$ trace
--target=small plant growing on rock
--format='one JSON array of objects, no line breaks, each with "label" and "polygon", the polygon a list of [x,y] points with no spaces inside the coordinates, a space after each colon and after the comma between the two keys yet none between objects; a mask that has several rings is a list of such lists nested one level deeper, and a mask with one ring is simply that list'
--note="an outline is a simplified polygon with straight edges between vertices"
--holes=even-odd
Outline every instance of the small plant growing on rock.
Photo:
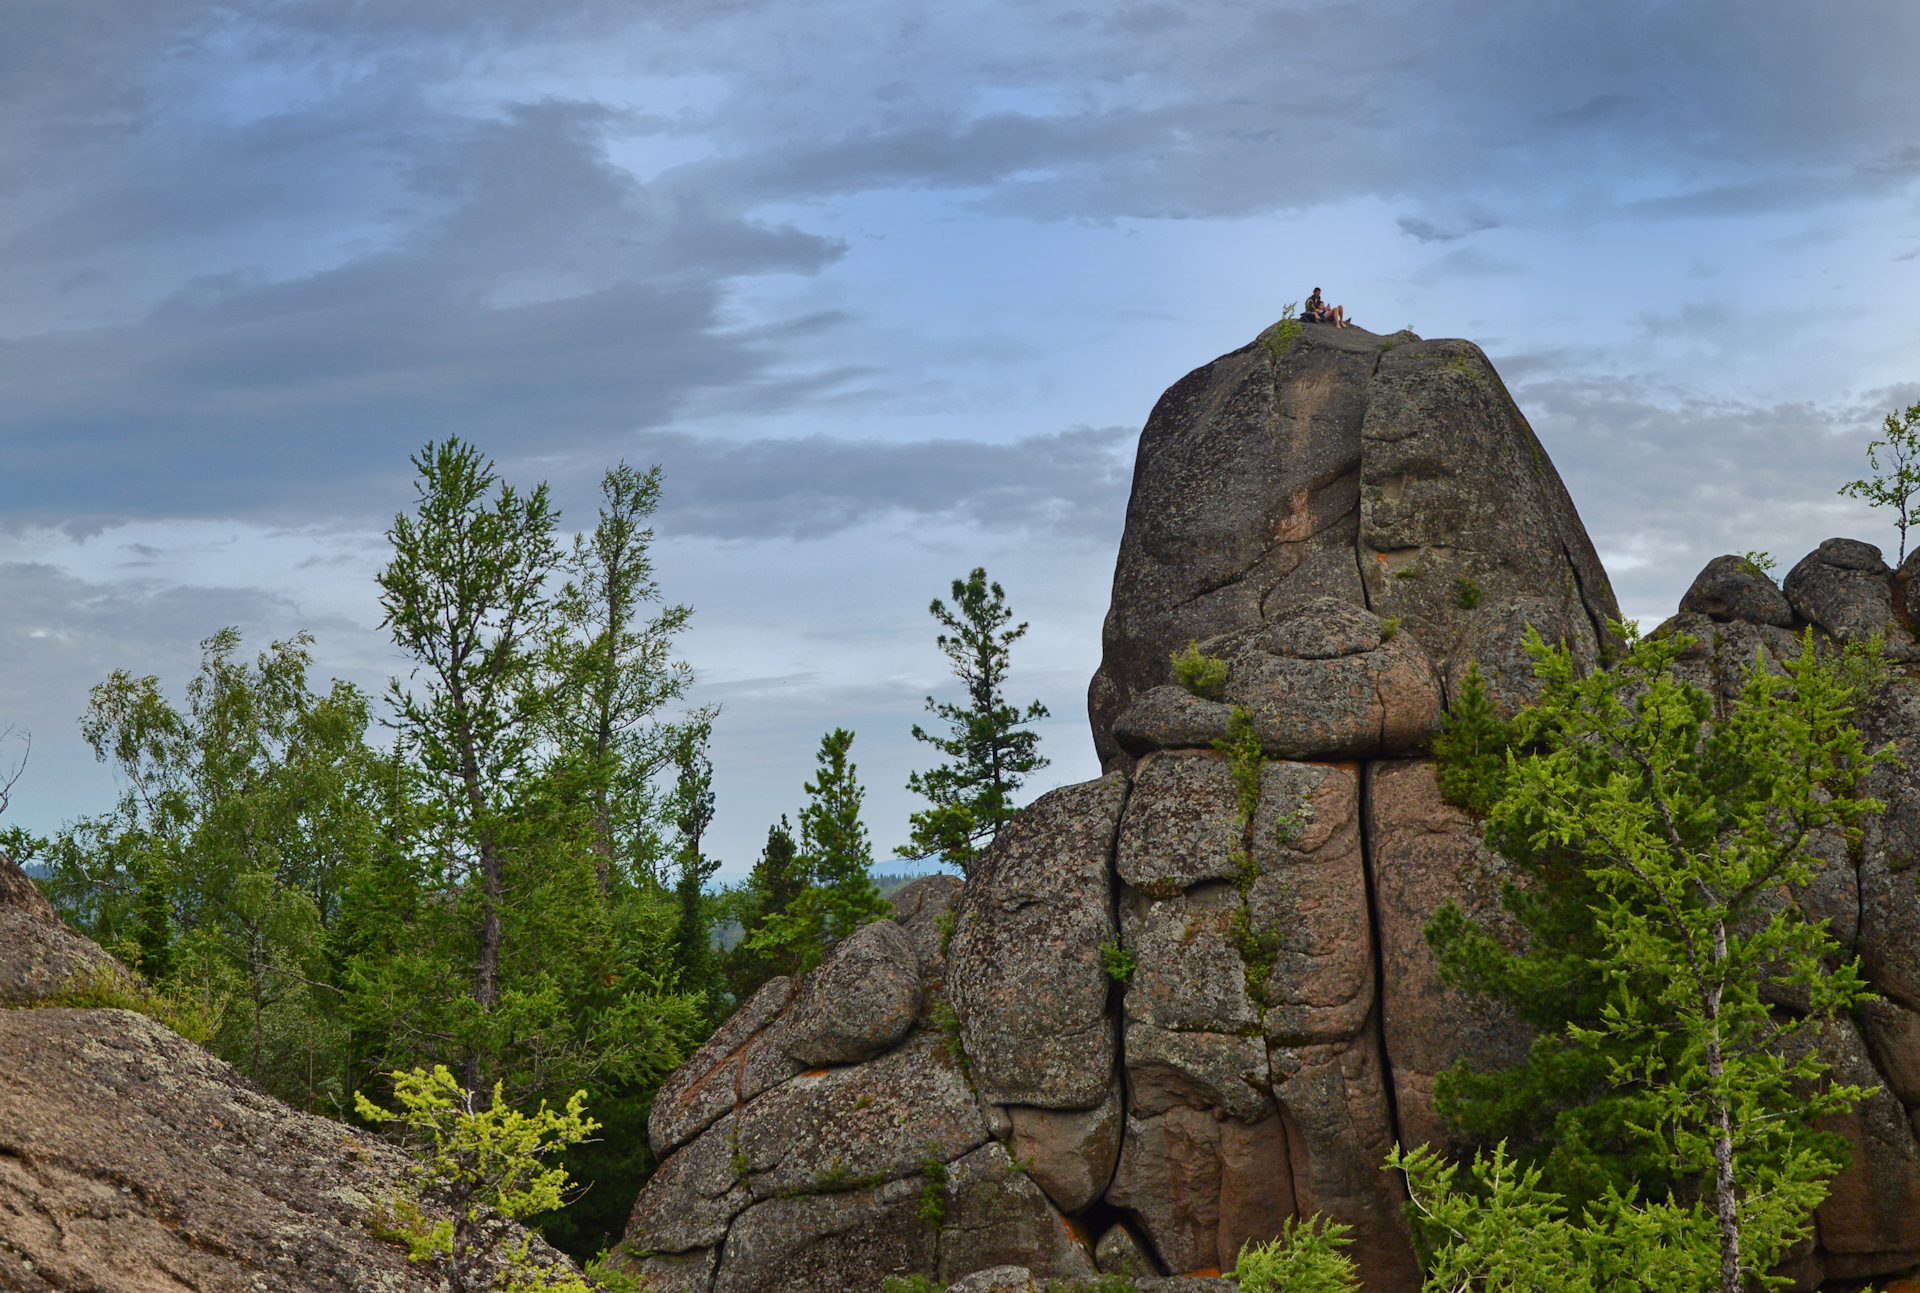
[{"label": "small plant growing on rock", "polygon": [[1463,610],[1472,610],[1480,605],[1484,595],[1481,586],[1469,576],[1462,576],[1456,580],[1454,585],[1457,605]]},{"label": "small plant growing on rock", "polygon": [[936,1229],[944,1224],[948,1172],[947,1165],[937,1157],[930,1154],[923,1161],[921,1167],[922,1184],[920,1194],[920,1217]]},{"label": "small plant growing on rock", "polygon": [[881,1287],[882,1293],[941,1293],[946,1285],[920,1273],[915,1273],[904,1276],[889,1276],[882,1281]]},{"label": "small plant growing on rock", "polygon": [[1339,1250],[1353,1242],[1346,1237],[1349,1226],[1328,1222],[1316,1215],[1302,1223],[1288,1218],[1280,1236],[1264,1244],[1247,1244],[1241,1248],[1233,1272],[1241,1293],[1358,1293],[1360,1285],[1353,1261]]},{"label": "small plant growing on rock", "polygon": [[957,919],[952,909],[940,912],[934,921],[939,937],[939,946],[942,956],[946,954],[955,931]]},{"label": "small plant growing on rock", "polygon": [[63,982],[57,992],[32,1003],[37,1006],[88,1009],[122,1009],[148,1016],[192,1042],[204,1045],[218,1032],[231,995],[205,985],[198,991],[180,987],[164,991],[153,988],[132,972],[108,965],[93,970],[79,972]]},{"label": "small plant growing on rock", "polygon": [[1171,660],[1177,680],[1188,692],[1209,700],[1218,700],[1227,682],[1229,667],[1225,660],[1202,653],[1196,643],[1190,642],[1186,650],[1172,653]]},{"label": "small plant growing on rock", "polygon": [[1101,951],[1104,970],[1108,977],[1116,983],[1126,984],[1137,964],[1137,956],[1133,951],[1122,947],[1117,938],[1108,940],[1102,944]]},{"label": "small plant growing on rock", "polygon": [[1226,756],[1238,794],[1239,823],[1243,830],[1250,826],[1259,803],[1264,755],[1249,712],[1244,706],[1233,706],[1225,735],[1211,743],[1213,748]]},{"label": "small plant growing on rock", "polygon": [[946,1048],[970,1082],[970,1062],[965,1050],[961,1023],[950,1002],[943,1000],[936,1002],[933,1011],[934,1022],[944,1035]]},{"label": "small plant growing on rock", "polygon": [[1402,618],[1398,616],[1385,616],[1380,619],[1381,642],[1384,644],[1393,640],[1399,632],[1402,622]]},{"label": "small plant growing on rock", "polygon": [[1273,359],[1277,361],[1288,351],[1303,332],[1303,326],[1299,318],[1299,307],[1297,302],[1289,302],[1283,308],[1283,315],[1267,335],[1265,345]]},{"label": "small plant growing on rock", "polygon": [[428,1265],[445,1276],[451,1293],[478,1293],[477,1273],[488,1265],[497,1270],[490,1287],[503,1293],[589,1293],[589,1286],[566,1265],[544,1266],[535,1259],[531,1231],[512,1243],[500,1223],[562,1208],[568,1183],[567,1169],[542,1162],[547,1156],[588,1140],[599,1124],[584,1114],[585,1091],[576,1092],[560,1112],[543,1103],[532,1116],[511,1109],[503,1099],[503,1083],[495,1083],[491,1101],[483,1108],[444,1065],[429,1072],[419,1069],[391,1074],[400,1112],[386,1110],[355,1091],[356,1113],[370,1122],[399,1122],[418,1143],[411,1178],[378,1206],[368,1226],[377,1236],[407,1245],[409,1261]]},{"label": "small plant growing on rock", "polygon": [[1756,577],[1771,580],[1771,572],[1778,564],[1768,551],[1757,551],[1749,550],[1743,554],[1742,563],[1747,572]]}]

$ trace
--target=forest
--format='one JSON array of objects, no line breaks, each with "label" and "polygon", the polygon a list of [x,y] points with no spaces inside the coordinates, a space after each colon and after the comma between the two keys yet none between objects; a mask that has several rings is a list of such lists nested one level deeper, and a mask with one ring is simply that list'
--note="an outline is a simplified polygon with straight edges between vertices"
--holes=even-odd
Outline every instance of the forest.
[{"label": "forest", "polygon": [[[396,1075],[444,1066],[468,1092],[494,1091],[518,1110],[582,1093],[600,1132],[567,1153],[570,1204],[533,1218],[554,1245],[585,1260],[613,1245],[649,1169],[646,1114],[657,1084],[765,980],[810,969],[851,930],[890,911],[876,882],[851,729],[824,733],[795,819],[773,822],[748,880],[720,887],[703,841],[715,813],[709,740],[719,711],[686,703],[695,671],[674,649],[693,608],[666,600],[649,556],[662,473],[621,464],[604,473],[598,518],[567,543],[546,486],[516,487],[475,446],[450,438],[416,455],[415,504],[387,530],[391,556],[377,577],[384,627],[410,667],[380,696],[312,678],[314,637],[304,632],[251,653],[231,626],[205,639],[199,672],[173,693],[170,680],[116,671],[92,688],[80,728],[93,753],[117,773],[119,802],[40,838],[15,826],[0,834],[0,848],[31,873],[68,922],[138,970],[157,994],[147,1007],[285,1102],[363,1123],[355,1093],[388,1102]],[[909,871],[935,861],[965,867],[1008,817],[1024,778],[1046,764],[1030,725],[1045,708],[1010,706],[1003,694],[1010,648],[1021,636],[1001,589],[976,568],[930,607],[966,703],[926,701],[935,729],[912,728],[940,759],[910,783],[927,800],[901,853]]]}]

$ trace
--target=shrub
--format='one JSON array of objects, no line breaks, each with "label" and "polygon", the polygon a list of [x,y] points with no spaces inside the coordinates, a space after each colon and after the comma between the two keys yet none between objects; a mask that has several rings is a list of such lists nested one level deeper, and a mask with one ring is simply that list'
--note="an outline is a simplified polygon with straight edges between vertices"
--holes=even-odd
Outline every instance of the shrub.
[{"label": "shrub", "polygon": [[1483,599],[1483,591],[1476,581],[1467,576],[1463,576],[1455,581],[1456,602],[1460,609],[1471,610],[1480,605]]},{"label": "shrub", "polygon": [[199,993],[156,990],[133,973],[112,965],[73,974],[54,994],[31,1003],[40,1008],[122,1009],[149,1016],[195,1044],[206,1044],[219,1029],[228,1001],[227,994],[210,991]]},{"label": "shrub", "polygon": [[1360,1285],[1352,1260],[1338,1250],[1353,1242],[1345,1236],[1350,1228],[1316,1216],[1302,1223],[1287,1219],[1281,1236],[1264,1244],[1242,1246],[1233,1273],[1241,1293],[1359,1293]]},{"label": "shrub", "polygon": [[1190,643],[1184,651],[1172,653],[1171,660],[1175,674],[1181,686],[1191,693],[1206,699],[1217,700],[1223,690],[1227,680],[1229,667],[1225,660],[1203,654],[1195,643]]},{"label": "shrub", "polygon": [[422,1069],[391,1074],[400,1112],[388,1111],[355,1091],[356,1113],[370,1122],[399,1122],[419,1143],[411,1178],[377,1207],[369,1227],[377,1236],[405,1244],[410,1262],[429,1264],[445,1276],[452,1293],[475,1293],[474,1268],[477,1259],[489,1259],[500,1268],[492,1286],[503,1293],[590,1293],[587,1284],[565,1266],[544,1267],[532,1256],[533,1233],[527,1232],[517,1244],[507,1240],[499,1227],[486,1224],[493,1216],[513,1220],[563,1208],[568,1178],[565,1167],[545,1165],[543,1157],[587,1140],[600,1125],[584,1114],[585,1091],[575,1092],[562,1112],[550,1109],[544,1101],[533,1115],[522,1114],[505,1104],[503,1083],[495,1083],[491,1102],[484,1109],[444,1065],[429,1073]]},{"label": "shrub", "polygon": [[1128,981],[1137,963],[1137,958],[1134,952],[1121,946],[1117,939],[1111,939],[1102,944],[1101,951],[1104,968],[1109,978],[1116,982],[1124,984]]},{"label": "shrub", "polygon": [[1397,635],[1402,623],[1401,616],[1385,616],[1380,619],[1381,638],[1382,644],[1392,641]]}]

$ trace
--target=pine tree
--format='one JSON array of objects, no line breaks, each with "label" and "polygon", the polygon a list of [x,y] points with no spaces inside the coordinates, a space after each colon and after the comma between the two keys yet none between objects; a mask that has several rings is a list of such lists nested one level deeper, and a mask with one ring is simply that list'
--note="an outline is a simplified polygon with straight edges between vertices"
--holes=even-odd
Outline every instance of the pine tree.
[{"label": "pine tree", "polygon": [[783,815],[779,823],[769,827],[766,843],[744,886],[733,894],[733,911],[742,928],[741,939],[728,953],[723,965],[728,987],[737,1002],[744,1002],[764,983],[777,976],[799,974],[804,963],[803,950],[798,946],[760,938],[769,921],[784,915],[808,887],[808,874],[787,818]]},{"label": "pine tree", "polygon": [[1004,690],[1012,645],[1027,633],[1028,623],[1005,627],[1013,619],[1000,584],[988,582],[983,568],[975,568],[965,580],[952,581],[953,609],[935,598],[928,610],[944,630],[935,641],[967,688],[966,706],[926,699],[926,709],[947,724],[947,735],[931,734],[916,724],[911,735],[950,758],[946,765],[909,776],[908,788],[930,801],[930,808],[911,815],[911,842],[896,852],[912,859],[935,856],[968,870],[981,850],[1016,813],[1011,801],[1029,774],[1049,764],[1038,752],[1039,733],[1020,729],[1049,715],[1047,708],[1036,699],[1023,711],[1005,702]]},{"label": "pine tree", "polygon": [[861,926],[889,911],[870,877],[872,858],[867,830],[860,817],[864,794],[848,754],[855,735],[850,729],[838,728],[823,736],[817,756],[816,779],[803,785],[811,800],[800,813],[801,838],[806,870],[819,894],[822,947],[829,948]]}]

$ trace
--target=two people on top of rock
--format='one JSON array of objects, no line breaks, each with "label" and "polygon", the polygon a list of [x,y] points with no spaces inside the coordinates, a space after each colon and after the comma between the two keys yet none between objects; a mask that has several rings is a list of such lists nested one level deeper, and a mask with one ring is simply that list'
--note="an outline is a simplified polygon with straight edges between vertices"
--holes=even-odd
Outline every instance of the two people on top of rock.
[{"label": "two people on top of rock", "polygon": [[1315,286],[1301,313],[1302,320],[1334,324],[1337,328],[1350,326],[1344,316],[1344,307],[1326,305],[1322,298],[1320,288]]}]

